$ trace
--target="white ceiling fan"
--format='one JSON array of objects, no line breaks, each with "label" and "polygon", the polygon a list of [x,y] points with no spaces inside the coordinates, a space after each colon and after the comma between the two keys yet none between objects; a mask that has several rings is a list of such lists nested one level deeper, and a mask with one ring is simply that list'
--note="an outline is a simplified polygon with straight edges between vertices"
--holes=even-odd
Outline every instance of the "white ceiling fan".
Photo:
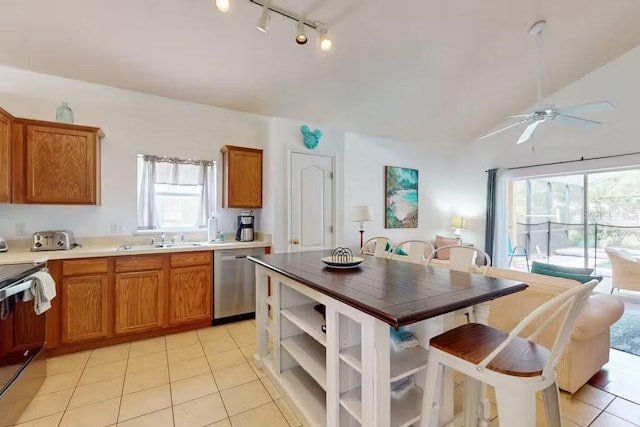
[{"label": "white ceiling fan", "polygon": [[541,75],[542,53],[542,35],[547,21],[538,21],[529,30],[530,34],[538,37],[538,48],[539,52],[538,63],[537,90],[538,108],[530,113],[510,116],[506,119],[521,119],[516,122],[509,124],[495,131],[488,133],[478,139],[484,139],[511,128],[523,124],[528,124],[517,141],[517,144],[527,142],[541,123],[551,121],[557,121],[586,128],[597,128],[604,124],[603,122],[576,117],[575,114],[587,113],[600,111],[611,110],[615,107],[608,101],[602,101],[558,108],[553,105],[541,105]]}]

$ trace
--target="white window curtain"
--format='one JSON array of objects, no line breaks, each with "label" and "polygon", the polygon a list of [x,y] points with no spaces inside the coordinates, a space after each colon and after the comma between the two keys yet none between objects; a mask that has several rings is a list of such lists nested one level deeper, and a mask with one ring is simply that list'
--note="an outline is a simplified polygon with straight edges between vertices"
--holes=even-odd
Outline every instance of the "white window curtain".
[{"label": "white window curtain", "polygon": [[193,227],[202,227],[206,225],[207,219],[214,211],[215,207],[214,170],[214,161],[187,160],[149,155],[143,155],[140,160],[142,164],[139,177],[138,228],[143,229],[150,229],[159,228],[158,220],[155,203],[155,184],[165,184],[177,186],[201,186],[200,204],[198,211],[197,222]]}]

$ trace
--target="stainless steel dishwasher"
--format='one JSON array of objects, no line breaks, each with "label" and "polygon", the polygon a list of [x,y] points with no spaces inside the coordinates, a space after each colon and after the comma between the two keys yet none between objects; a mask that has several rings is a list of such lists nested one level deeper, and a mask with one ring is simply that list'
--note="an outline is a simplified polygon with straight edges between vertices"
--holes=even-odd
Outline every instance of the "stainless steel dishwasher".
[{"label": "stainless steel dishwasher", "polygon": [[264,248],[218,250],[214,252],[214,280],[213,284],[214,298],[214,320],[229,318],[238,319],[242,317],[249,318],[255,313],[255,274],[254,263],[246,259],[247,256],[264,254]]}]

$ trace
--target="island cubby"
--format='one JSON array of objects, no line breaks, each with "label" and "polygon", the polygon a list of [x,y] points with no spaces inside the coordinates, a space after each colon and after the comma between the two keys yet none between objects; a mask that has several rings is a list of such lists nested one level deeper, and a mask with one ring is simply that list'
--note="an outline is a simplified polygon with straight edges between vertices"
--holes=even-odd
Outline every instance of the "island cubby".
[{"label": "island cubby", "polygon": [[[275,274],[270,274],[268,281],[263,281],[264,290],[258,289],[258,302],[257,319],[264,317],[267,343],[264,353],[256,359],[262,363],[275,383],[294,404],[295,411],[305,420],[305,425],[326,426],[331,415],[339,427],[355,427],[367,425],[363,417],[363,319],[358,312],[343,304],[339,304],[321,293],[286,280]],[[418,374],[421,382],[424,377],[428,353],[426,349],[420,346],[409,349],[396,351],[389,346],[389,376],[385,386],[390,389],[392,382],[410,375]],[[390,412],[391,426],[409,426],[420,419],[422,390],[415,384],[398,398],[390,397]],[[334,415],[326,408],[337,408]],[[383,332],[389,335],[388,326]],[[325,316],[319,306],[324,306]],[[260,295],[265,295],[261,302]]]}]

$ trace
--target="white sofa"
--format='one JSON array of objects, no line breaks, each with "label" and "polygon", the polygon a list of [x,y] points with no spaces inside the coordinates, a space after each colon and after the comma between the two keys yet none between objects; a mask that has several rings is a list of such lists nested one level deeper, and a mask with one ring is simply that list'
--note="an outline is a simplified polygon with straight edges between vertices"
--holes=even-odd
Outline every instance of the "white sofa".
[{"label": "white sofa", "polygon": [[[610,327],[623,315],[624,305],[621,299],[615,296],[604,294],[593,294],[578,319],[568,344],[557,366],[557,381],[559,388],[573,394],[581,387],[609,361],[610,339]],[[531,273],[487,267],[487,276],[510,279],[523,282],[528,285],[527,290],[493,300],[490,305],[489,324],[508,333],[529,313],[546,301],[574,286],[580,286],[579,282],[572,280]],[[549,329],[535,341],[549,349],[552,345],[552,340],[559,325],[560,319],[549,328],[557,328],[553,331]],[[525,330],[523,336],[533,331]]]}]

